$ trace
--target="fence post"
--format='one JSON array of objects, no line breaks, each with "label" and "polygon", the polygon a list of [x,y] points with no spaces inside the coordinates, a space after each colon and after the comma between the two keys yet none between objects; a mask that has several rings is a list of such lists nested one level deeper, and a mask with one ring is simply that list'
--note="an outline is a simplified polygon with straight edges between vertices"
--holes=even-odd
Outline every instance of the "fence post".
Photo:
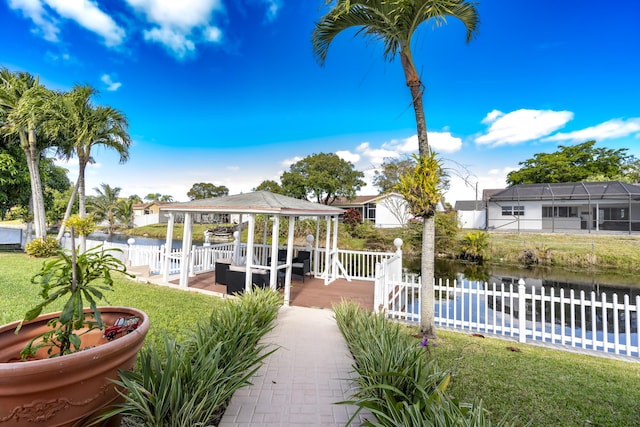
[{"label": "fence post", "polygon": [[128,248],[128,262],[129,266],[132,266],[133,264],[133,245],[135,244],[135,240],[134,238],[130,238],[127,240]]},{"label": "fence post", "polygon": [[519,343],[526,343],[526,308],[525,293],[526,289],[525,282],[522,278],[518,281],[518,315],[519,337]]}]

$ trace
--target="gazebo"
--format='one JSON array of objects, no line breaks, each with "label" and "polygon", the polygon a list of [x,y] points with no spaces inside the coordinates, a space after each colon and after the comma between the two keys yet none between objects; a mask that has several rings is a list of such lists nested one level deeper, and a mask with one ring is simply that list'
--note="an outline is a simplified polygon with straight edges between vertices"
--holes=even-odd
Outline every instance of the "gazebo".
[{"label": "gazebo", "polygon": [[[167,282],[174,224],[177,214],[184,214],[184,228],[179,286],[188,287],[189,274],[188,267],[191,255],[193,214],[239,214],[239,227],[243,227],[245,215],[247,218],[247,248],[245,286],[247,293],[252,289],[251,272],[257,269],[270,271],[270,287],[276,289],[278,272],[284,271],[284,303],[289,305],[291,280],[295,222],[298,217],[313,217],[317,219],[315,242],[316,251],[319,247],[320,224],[322,220],[326,221],[326,237],[324,242],[326,253],[323,277],[326,285],[337,279],[338,269],[337,248],[339,215],[343,213],[343,209],[263,191],[190,201],[163,206],[161,210],[169,215],[165,248],[164,277]],[[255,228],[257,214],[265,216],[265,236],[268,220],[272,221],[271,234],[271,255],[270,265],[261,265],[254,262]],[[281,218],[289,219],[286,262],[279,265],[277,254],[279,249],[278,240]],[[235,242],[239,243],[239,236]]]}]

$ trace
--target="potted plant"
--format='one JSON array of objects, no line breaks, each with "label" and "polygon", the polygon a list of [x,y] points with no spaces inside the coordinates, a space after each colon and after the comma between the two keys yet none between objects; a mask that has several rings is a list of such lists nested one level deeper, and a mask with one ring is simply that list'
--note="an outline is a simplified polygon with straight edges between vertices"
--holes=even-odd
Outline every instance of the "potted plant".
[{"label": "potted plant", "polygon": [[[121,394],[112,380],[118,379],[118,370],[132,370],[135,366],[136,356],[149,329],[149,320],[145,313],[137,309],[122,307],[98,307],[106,291],[112,290],[114,272],[126,274],[126,265],[112,254],[120,249],[104,249],[100,246],[76,255],[72,233],[72,253],[60,249],[56,256],[46,261],[31,281],[40,285],[41,302],[27,312],[23,320],[0,327],[0,426],[65,426],[89,424],[108,407],[121,400]],[[127,323],[135,326],[119,329],[119,336],[105,336],[103,329],[117,323],[120,318],[127,319]],[[54,301],[64,301],[62,311],[43,315],[42,310]],[[117,426],[121,423],[117,417],[102,424]]]}]

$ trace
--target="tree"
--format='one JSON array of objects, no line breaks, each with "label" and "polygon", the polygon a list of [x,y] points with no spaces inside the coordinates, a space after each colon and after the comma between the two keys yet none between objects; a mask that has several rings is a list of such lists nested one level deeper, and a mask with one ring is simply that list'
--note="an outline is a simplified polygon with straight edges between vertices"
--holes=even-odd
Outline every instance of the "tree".
[{"label": "tree", "polygon": [[[431,156],[427,134],[427,130],[422,97],[424,87],[414,63],[411,42],[416,31],[421,25],[431,21],[438,27],[446,23],[446,17],[458,18],[466,28],[466,41],[470,41],[477,30],[479,20],[475,3],[464,0],[334,0],[327,0],[327,4],[335,3],[334,7],[316,23],[312,36],[313,50],[322,65],[325,61],[329,47],[336,36],[346,30],[358,28],[357,33],[383,43],[384,47],[384,59],[390,61],[399,56],[406,83],[410,91],[416,122],[420,158]],[[421,332],[428,336],[435,336],[433,279],[434,275],[434,218],[435,210],[424,212],[421,267],[422,285],[421,312]]]},{"label": "tree", "polygon": [[130,198],[126,199],[120,199],[117,204],[116,219],[127,228],[132,228],[134,225],[134,219],[133,200]]},{"label": "tree", "polygon": [[161,202],[173,202],[173,196],[169,195],[162,195],[159,200]]},{"label": "tree", "polygon": [[132,203],[136,204],[138,203],[142,203],[143,200],[136,194],[132,195],[127,198],[132,201]]},{"label": "tree", "polygon": [[400,181],[400,177],[415,167],[414,161],[410,158],[406,157],[404,158],[386,158],[379,169],[374,172],[373,185],[377,187],[380,193],[384,193],[397,191],[397,185]]},{"label": "tree", "polygon": [[144,199],[151,202],[152,201],[159,201],[162,196],[160,193],[148,193],[150,194],[146,195]]},{"label": "tree", "polygon": [[190,200],[195,200],[211,198],[216,197],[227,196],[229,193],[229,189],[223,185],[217,186],[212,183],[195,183],[192,187],[187,194]]},{"label": "tree", "polygon": [[252,190],[253,191],[268,191],[277,194],[283,194],[283,190],[280,184],[275,181],[271,180],[265,180]]},{"label": "tree", "polygon": [[0,136],[0,219],[4,219],[6,214],[11,208],[16,207],[28,208],[30,196],[29,183],[29,173],[23,152],[18,144],[10,144],[7,138]]},{"label": "tree", "polygon": [[108,184],[102,183],[100,188],[93,188],[98,195],[87,199],[87,204],[96,221],[106,221],[108,225],[107,228],[107,233],[110,234],[115,230],[115,227],[119,213],[119,194],[122,188],[118,187],[110,187]]},{"label": "tree", "polygon": [[519,163],[522,167],[518,170],[510,172],[507,176],[507,184],[511,186],[521,184],[548,183],[577,182],[592,180],[596,181],[615,180],[633,172],[637,167],[637,160],[634,156],[626,154],[627,149],[594,148],[595,141],[591,140],[583,143],[571,146],[559,146],[559,150],[552,153],[538,153],[532,158]]},{"label": "tree", "polygon": [[39,167],[40,156],[45,146],[43,138],[39,136],[40,131],[45,120],[47,104],[54,95],[53,92],[40,85],[39,79],[25,72],[13,73],[3,67],[0,71],[0,120],[1,126],[0,133],[11,142],[16,141],[23,151],[29,173],[34,229],[36,238],[43,239],[46,235],[46,223],[43,190]]},{"label": "tree", "polygon": [[[55,107],[55,113],[47,126],[52,135],[59,135],[68,143],[58,149],[64,158],[70,159],[75,156],[78,160],[78,174],[77,187],[79,202],[79,218],[86,218],[86,203],[85,172],[88,164],[94,162],[91,152],[94,147],[98,146],[114,150],[120,155],[120,163],[126,162],[129,157],[129,147],[131,143],[131,139],[128,133],[128,122],[126,116],[118,110],[107,106],[94,106],[90,98],[99,92],[89,85],[75,85],[71,91],[63,95]],[[86,236],[80,235],[81,252],[85,250],[86,244]],[[74,203],[71,198],[69,204]]]},{"label": "tree", "polygon": [[285,195],[307,200],[314,198],[318,203],[331,204],[337,197],[354,198],[358,189],[367,184],[361,179],[365,174],[356,170],[351,162],[344,160],[332,153],[321,153],[308,156],[292,165],[289,171],[284,173],[281,177],[282,189]]}]

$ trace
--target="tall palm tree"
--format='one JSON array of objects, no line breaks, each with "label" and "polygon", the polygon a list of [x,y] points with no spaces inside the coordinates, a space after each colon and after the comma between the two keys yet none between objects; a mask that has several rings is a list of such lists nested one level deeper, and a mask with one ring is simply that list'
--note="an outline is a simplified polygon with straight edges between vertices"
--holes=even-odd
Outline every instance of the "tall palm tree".
[{"label": "tall palm tree", "polygon": [[5,136],[11,139],[16,138],[25,155],[30,179],[34,229],[36,238],[44,238],[46,234],[46,218],[42,183],[38,166],[45,143],[40,132],[46,116],[46,106],[54,94],[39,83],[39,79],[26,72],[12,72],[3,67],[0,71],[0,132]]},{"label": "tall palm tree", "polygon": [[[97,90],[88,85],[77,85],[62,97],[56,119],[50,122],[50,132],[66,135],[67,145],[59,150],[61,155],[68,159],[77,156],[79,169],[77,186],[79,202],[79,216],[84,219],[87,213],[86,208],[86,197],[85,174],[87,165],[94,162],[91,152],[94,147],[99,146],[115,150],[120,156],[120,163],[128,161],[131,141],[128,131],[128,122],[125,115],[118,110],[111,107],[94,106],[91,101],[91,97],[97,94]],[[83,236],[80,243],[82,251],[85,247],[86,241]]]},{"label": "tall palm tree", "polygon": [[[434,160],[428,141],[426,121],[422,99],[424,87],[414,63],[411,45],[414,34],[421,25],[432,20],[438,27],[446,22],[447,16],[459,19],[466,28],[466,39],[468,43],[477,31],[479,19],[475,3],[463,0],[326,0],[334,6],[315,26],[312,37],[313,49],[320,63],[324,63],[329,47],[337,35],[347,29],[358,28],[357,33],[383,43],[384,47],[384,59],[390,61],[399,56],[406,83],[409,88],[415,115],[419,147],[419,159],[429,159],[428,163]],[[435,205],[430,212],[424,212],[421,267],[422,285],[421,312],[421,330],[426,335],[435,336],[434,310],[434,242],[435,234],[434,223]]]}]

